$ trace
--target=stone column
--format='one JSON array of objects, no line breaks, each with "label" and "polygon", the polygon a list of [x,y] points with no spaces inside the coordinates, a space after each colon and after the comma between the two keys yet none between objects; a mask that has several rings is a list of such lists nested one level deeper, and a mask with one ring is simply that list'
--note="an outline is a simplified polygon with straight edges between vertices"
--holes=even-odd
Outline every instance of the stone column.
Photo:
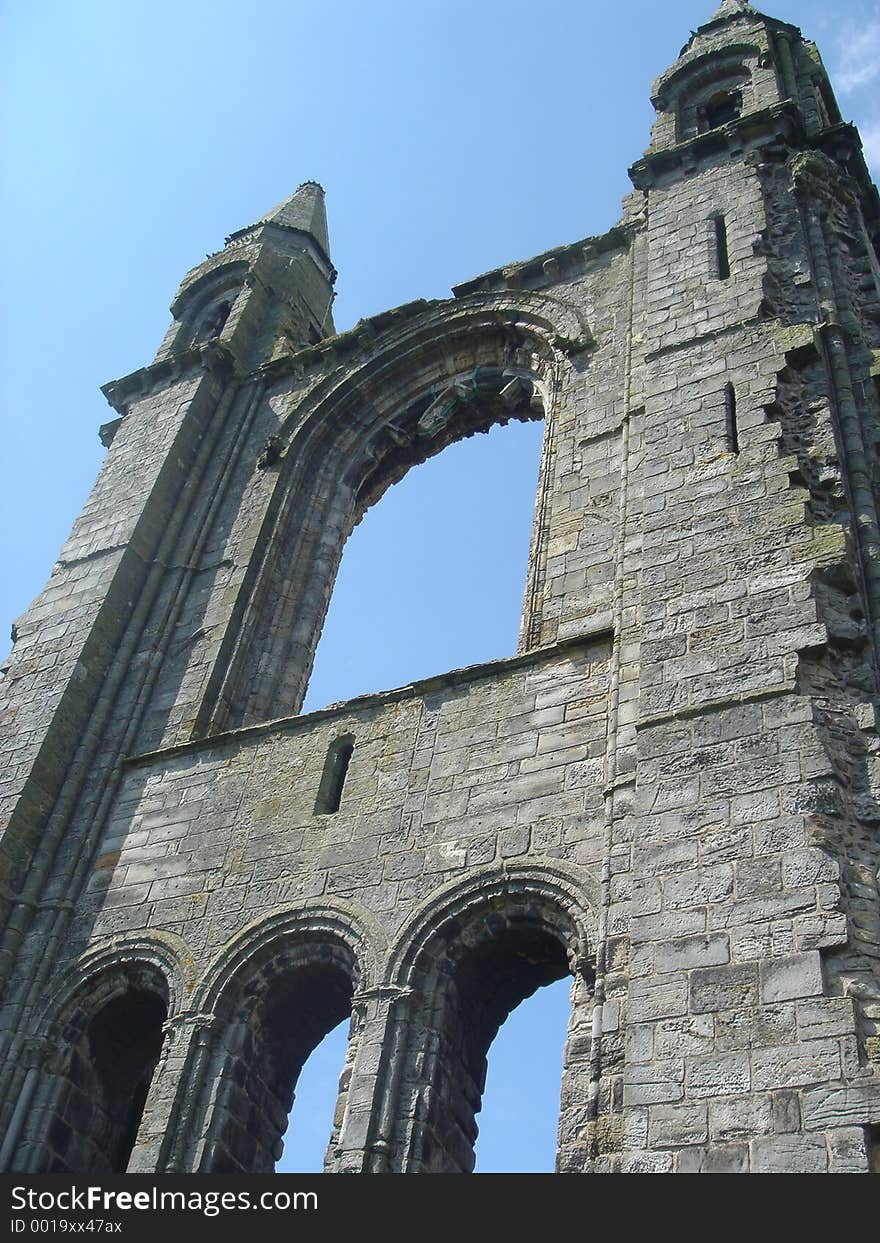
[{"label": "stone column", "polygon": [[42,1138],[47,1125],[46,1118],[54,1106],[61,1084],[58,1051],[47,1039],[34,1037],[24,1040],[21,1057],[23,1076],[9,1125],[0,1147],[0,1170],[38,1171],[44,1166],[46,1154]]},{"label": "stone column", "polygon": [[395,1121],[396,1085],[405,1044],[403,1037],[406,1020],[404,1004],[412,991],[392,984],[358,992],[354,995],[352,1009],[355,1030],[349,1043],[350,1079],[348,1063],[343,1074],[338,1108],[342,1116],[338,1139],[327,1159],[327,1172],[388,1172]]},{"label": "stone column", "polygon": [[136,1142],[128,1164],[127,1173],[182,1172],[187,1170],[186,1160],[192,1131],[197,1122],[204,1077],[211,1050],[211,1032],[215,1022],[214,1016],[201,1014],[182,1014],[164,1023],[162,1049],[145,1105]]},{"label": "stone column", "polygon": [[780,58],[782,76],[786,97],[794,100],[798,100],[798,91],[790,41],[787,33],[780,31],[775,36]]}]

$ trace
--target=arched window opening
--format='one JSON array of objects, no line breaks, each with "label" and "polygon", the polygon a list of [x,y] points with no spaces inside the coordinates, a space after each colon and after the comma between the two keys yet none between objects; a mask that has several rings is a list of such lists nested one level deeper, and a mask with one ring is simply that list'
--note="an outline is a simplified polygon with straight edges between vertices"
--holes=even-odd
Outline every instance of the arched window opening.
[{"label": "arched window opening", "polygon": [[[551,1003],[560,999],[544,987],[563,980],[566,996],[570,987],[573,929],[565,914],[537,903],[529,894],[513,891],[485,901],[469,916],[452,918],[417,956],[411,984],[415,1005],[406,1064],[415,1067],[409,1098],[401,1102],[395,1160],[402,1173],[468,1173],[474,1169],[478,1124],[487,1077],[487,1055],[499,1030],[514,1010],[540,990]],[[566,1100],[585,1099],[589,1074],[589,1041],[579,1040],[565,1049],[566,1064],[562,1067],[564,1039],[557,1030],[558,1045],[551,1057],[551,1078],[560,1071],[542,1106],[551,1131],[568,1136],[573,1130],[573,1118],[561,1112],[560,1076]],[[568,1032],[589,1030],[589,981],[580,979],[568,1008]],[[521,1147],[523,1120],[508,1127],[506,1155],[499,1159],[530,1164]],[[533,1053],[519,1046],[520,1075],[528,1075]],[[545,1151],[543,1160],[553,1165],[553,1158]],[[533,1007],[543,1009],[536,997]],[[406,1119],[415,1115],[414,1126]]]},{"label": "arched window opening", "polygon": [[197,341],[204,341],[210,340],[218,336],[225,325],[231,310],[231,302],[224,300],[205,311],[197,331]]},{"label": "arched window opening", "polygon": [[713,54],[704,59],[702,64],[693,64],[673,81],[665,83],[666,101],[676,109],[676,137],[678,141],[687,141],[736,120],[742,115],[746,101],[753,98],[752,75],[758,48],[728,48],[728,54],[720,56]]},{"label": "arched window opening", "polygon": [[477,1119],[485,1086],[489,1046],[512,1010],[538,989],[568,975],[568,965],[562,944],[542,929],[523,927],[512,929],[501,939],[488,938],[459,961],[446,1001],[444,1021],[438,1052],[437,1102],[429,1120],[432,1132],[428,1154],[431,1167],[451,1172],[469,1172],[474,1168]]},{"label": "arched window opening", "polygon": [[742,94],[738,91],[720,91],[709,98],[699,110],[698,117],[699,128],[700,132],[705,132],[719,127],[737,119],[741,115],[743,103]]},{"label": "arched window opening", "polygon": [[564,1048],[571,1009],[571,981],[568,976],[538,990],[511,1013],[489,1049],[485,1091],[478,1120],[479,1132],[476,1144],[475,1173],[554,1173],[556,1161],[558,1120]]},{"label": "arched window opening", "polygon": [[[295,965],[281,957],[271,960],[244,986],[238,1016],[231,1020],[226,1048],[220,1052],[220,1081],[200,1168],[203,1173],[272,1173],[282,1157],[297,1085],[306,1062],[328,1034],[350,1018],[353,992],[353,964],[346,948],[327,942],[310,946],[306,957]],[[340,1084],[336,1117],[342,1117],[344,1085]],[[299,1113],[293,1113],[292,1126],[299,1126]],[[334,1136],[330,1132],[324,1138],[324,1149]]]},{"label": "arched window opening", "polygon": [[354,739],[352,735],[345,735],[333,741],[329,747],[315,805],[315,814],[335,814],[339,809],[346,776],[354,749]]},{"label": "arched window opening", "polygon": [[186,286],[171,306],[173,320],[157,355],[157,360],[190,349],[220,335],[228,320],[242,287],[248,265],[243,261],[231,262]]},{"label": "arched window opening", "polygon": [[320,1173],[323,1169],[329,1138],[341,1124],[337,1109],[340,1093],[340,1081],[344,1071],[349,1038],[349,1023],[346,1018],[328,1033],[309,1056],[297,1080],[294,1104],[289,1116],[288,1128],[282,1139],[283,1151],[275,1166],[277,1173]]},{"label": "arched window opening", "polygon": [[455,668],[513,654],[517,646],[544,422],[513,422],[458,442],[410,471],[371,508],[349,538],[340,567],[305,700],[304,711]]},{"label": "arched window opening", "polygon": [[135,1144],[153,1074],[160,1055],[167,1005],[157,994],[133,986],[105,1003],[84,1026],[70,1054],[67,1072],[47,1134],[51,1155],[48,1172],[99,1173],[125,1173]]}]

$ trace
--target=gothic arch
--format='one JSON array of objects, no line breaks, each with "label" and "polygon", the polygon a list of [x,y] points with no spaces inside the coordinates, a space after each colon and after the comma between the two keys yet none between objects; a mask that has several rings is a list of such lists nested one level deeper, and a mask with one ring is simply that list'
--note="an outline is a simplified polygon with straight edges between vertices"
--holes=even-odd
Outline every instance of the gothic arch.
[{"label": "gothic arch", "polygon": [[679,99],[718,77],[719,73],[737,67],[742,67],[748,61],[756,61],[762,52],[756,42],[741,41],[736,43],[727,43],[722,48],[695,54],[681,60],[671,69],[657,79],[652,99],[655,108],[667,110]]},{"label": "gothic arch", "polygon": [[167,1018],[177,1010],[187,985],[192,983],[192,962],[182,941],[169,933],[124,936],[104,944],[83,956],[64,973],[39,1014],[32,1043],[33,1059],[21,1096],[31,1105],[19,1146],[18,1167],[40,1172],[124,1173],[135,1143],[147,1096],[162,1052]]},{"label": "gothic arch", "polygon": [[[382,1078],[385,1099],[375,1116],[370,1148],[381,1157],[377,1167],[399,1172],[467,1172],[471,1170],[489,1046],[509,1013],[536,989],[566,975],[574,976],[570,1033],[588,1034],[592,1015],[592,968],[590,960],[595,894],[586,895],[583,884],[566,869],[550,861],[534,861],[527,865],[482,870],[438,892],[404,928],[389,963],[388,982],[399,994],[388,1047],[395,1050]],[[564,1069],[563,1094],[569,1115],[574,1113],[573,1102],[586,1100],[590,1061],[587,1041],[572,1042]],[[561,1116],[560,1135],[572,1127],[572,1118]]]},{"label": "gothic arch", "polygon": [[[424,902],[402,928],[389,957],[386,978],[388,984],[402,988],[411,987],[416,965],[432,940],[453,922],[465,919],[468,912],[494,896],[517,893],[529,896],[549,910],[554,908],[567,927],[564,933],[573,971],[578,970],[588,961],[595,934],[594,910],[598,909],[600,897],[596,881],[587,874],[579,875],[562,861],[533,859],[526,863],[486,867],[470,870],[467,877],[440,888]],[[562,936],[563,922],[558,928]]]},{"label": "gothic arch", "polygon": [[359,985],[370,988],[376,980],[384,951],[385,937],[381,925],[367,913],[344,901],[338,900],[332,903],[321,901],[308,901],[296,906],[286,906],[253,920],[232,939],[207,967],[193,993],[191,1005],[192,1012],[218,1018],[227,1012],[236,981],[249,971],[259,969],[259,964],[277,951],[279,945],[294,944],[300,939],[315,939],[323,936],[347,945],[353,960],[358,963]]},{"label": "gothic arch", "polygon": [[174,1018],[184,1005],[186,997],[193,989],[196,976],[194,960],[186,943],[174,933],[158,930],[117,935],[91,948],[57,976],[53,986],[46,996],[36,1018],[33,1030],[37,1038],[47,1038],[58,1030],[58,1025],[71,1008],[88,1001],[96,982],[112,978],[114,972],[133,972],[144,969],[163,981],[162,989],[167,1003],[169,1020]]},{"label": "gothic arch", "polygon": [[[247,927],[209,968],[193,999],[196,1012],[209,1029],[209,1052],[199,1065],[191,1063],[182,1079],[180,1094],[194,1097],[188,1125],[192,1143],[187,1163],[204,1172],[270,1172],[278,1158],[298,1075],[311,1052],[328,1032],[351,1013],[352,1029],[347,1066],[353,1061],[356,1045],[355,993],[374,981],[382,939],[373,922],[347,905],[311,904],[276,912]],[[337,1118],[341,1120],[345,1107],[346,1073],[337,1104]]]},{"label": "gothic arch", "polygon": [[[748,107],[753,95],[760,54],[759,47],[750,43],[740,43],[695,56],[661,79],[652,101],[656,111],[674,114],[676,139],[682,141],[717,127],[732,117],[734,109],[734,98],[738,97],[739,110]],[[730,118],[720,106],[722,97],[729,98],[732,111]]]},{"label": "gothic arch", "polygon": [[194,315],[220,293],[235,288],[241,288],[249,272],[248,257],[237,252],[231,259],[227,252],[221,252],[212,264],[202,265],[197,276],[183,283],[170,308],[175,320],[181,321]]},{"label": "gothic arch", "polygon": [[165,341],[169,352],[178,353],[200,342],[220,335],[248,278],[248,263],[238,258],[231,261],[227,257],[223,263],[204,273],[181,290],[171,307],[174,322]]},{"label": "gothic arch", "polygon": [[[510,419],[548,419],[547,439],[552,438],[552,399],[570,355],[586,350],[593,342],[588,325],[575,309],[541,293],[478,294],[432,306],[376,332],[368,322],[350,334],[287,364],[296,371],[318,364],[321,375],[303,374],[297,379],[303,390],[261,460],[263,468],[278,472],[270,502],[249,549],[252,571],[229,626],[197,720],[196,733],[209,733],[299,711],[345,541],[367,508],[411,468],[457,440]],[[344,367],[338,366],[343,345],[355,354]]]}]

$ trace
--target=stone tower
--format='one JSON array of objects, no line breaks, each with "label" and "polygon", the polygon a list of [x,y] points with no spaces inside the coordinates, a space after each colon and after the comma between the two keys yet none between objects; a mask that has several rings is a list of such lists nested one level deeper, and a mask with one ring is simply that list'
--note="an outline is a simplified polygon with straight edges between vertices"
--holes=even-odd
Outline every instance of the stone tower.
[{"label": "stone tower", "polygon": [[[307,184],[188,275],[172,305],[173,323],[153,362],[104,390],[118,417],[102,429],[107,461],[43,592],[20,620],[2,687],[2,1168],[23,1171],[263,1171],[273,1168],[299,1068],[323,1035],[350,1013],[352,1029],[326,1165],[333,1172],[470,1170],[488,1045],[507,1013],[536,987],[570,974],[573,996],[559,1119],[560,1171],[869,1170],[880,1148],[880,744],[876,731],[880,637],[880,268],[880,207],[853,128],[842,121],[818,53],[796,28],[726,0],[653,87],[656,123],[619,223],[609,231],[463,283],[448,301],[411,303],[333,335],[333,277],[321,187]],[[545,419],[545,438],[519,650],[516,656],[298,716],[344,540],[365,509],[410,468],[460,437],[509,419]]]}]

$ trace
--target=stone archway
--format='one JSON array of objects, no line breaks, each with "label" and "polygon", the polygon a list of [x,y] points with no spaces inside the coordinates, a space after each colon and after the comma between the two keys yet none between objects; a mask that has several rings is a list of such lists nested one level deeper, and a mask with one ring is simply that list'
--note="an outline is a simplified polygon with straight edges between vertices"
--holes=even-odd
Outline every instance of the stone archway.
[{"label": "stone archway", "polygon": [[92,1174],[125,1173],[136,1142],[148,1094],[162,1050],[171,992],[163,971],[153,962],[124,961],[88,975],[56,1016],[42,1042],[45,1058],[40,1084],[35,1093],[16,1168],[26,1168],[34,1172]]},{"label": "stone archway", "polygon": [[328,367],[323,377],[302,377],[303,395],[261,459],[261,468],[278,472],[272,500],[250,548],[250,576],[229,627],[198,714],[196,733],[209,733],[299,712],[345,541],[368,507],[409,470],[455,441],[511,419],[548,419],[547,442],[552,438],[552,398],[563,353],[586,349],[591,342],[588,327],[567,308],[544,296],[476,296],[414,320],[370,343],[365,356],[341,368]]},{"label": "stone archway", "polygon": [[193,1098],[188,1118],[179,1121],[189,1132],[183,1166],[211,1173],[271,1173],[280,1154],[299,1074],[312,1051],[339,1022],[352,1015],[349,1049],[338,1098],[336,1134],[344,1114],[349,1072],[356,1052],[357,1012],[353,1003],[356,992],[374,971],[374,932],[347,910],[316,906],[300,910],[278,912],[246,930],[211,969],[193,999],[209,1030],[207,1056],[182,1077],[179,1093]]},{"label": "stone archway", "polygon": [[577,1105],[585,1106],[589,1089],[589,1033],[592,1014],[592,972],[588,956],[585,909],[565,883],[537,866],[474,878],[434,905],[405,939],[396,963],[397,983],[406,993],[398,1021],[400,1033],[389,1083],[395,1101],[386,1103],[386,1116],[393,1117],[389,1132],[375,1147],[387,1153],[386,1170],[410,1173],[471,1172],[489,1047],[510,1012],[537,989],[567,975],[573,976],[572,1007],[563,1079],[563,1113],[560,1119],[560,1138],[571,1132]]}]

